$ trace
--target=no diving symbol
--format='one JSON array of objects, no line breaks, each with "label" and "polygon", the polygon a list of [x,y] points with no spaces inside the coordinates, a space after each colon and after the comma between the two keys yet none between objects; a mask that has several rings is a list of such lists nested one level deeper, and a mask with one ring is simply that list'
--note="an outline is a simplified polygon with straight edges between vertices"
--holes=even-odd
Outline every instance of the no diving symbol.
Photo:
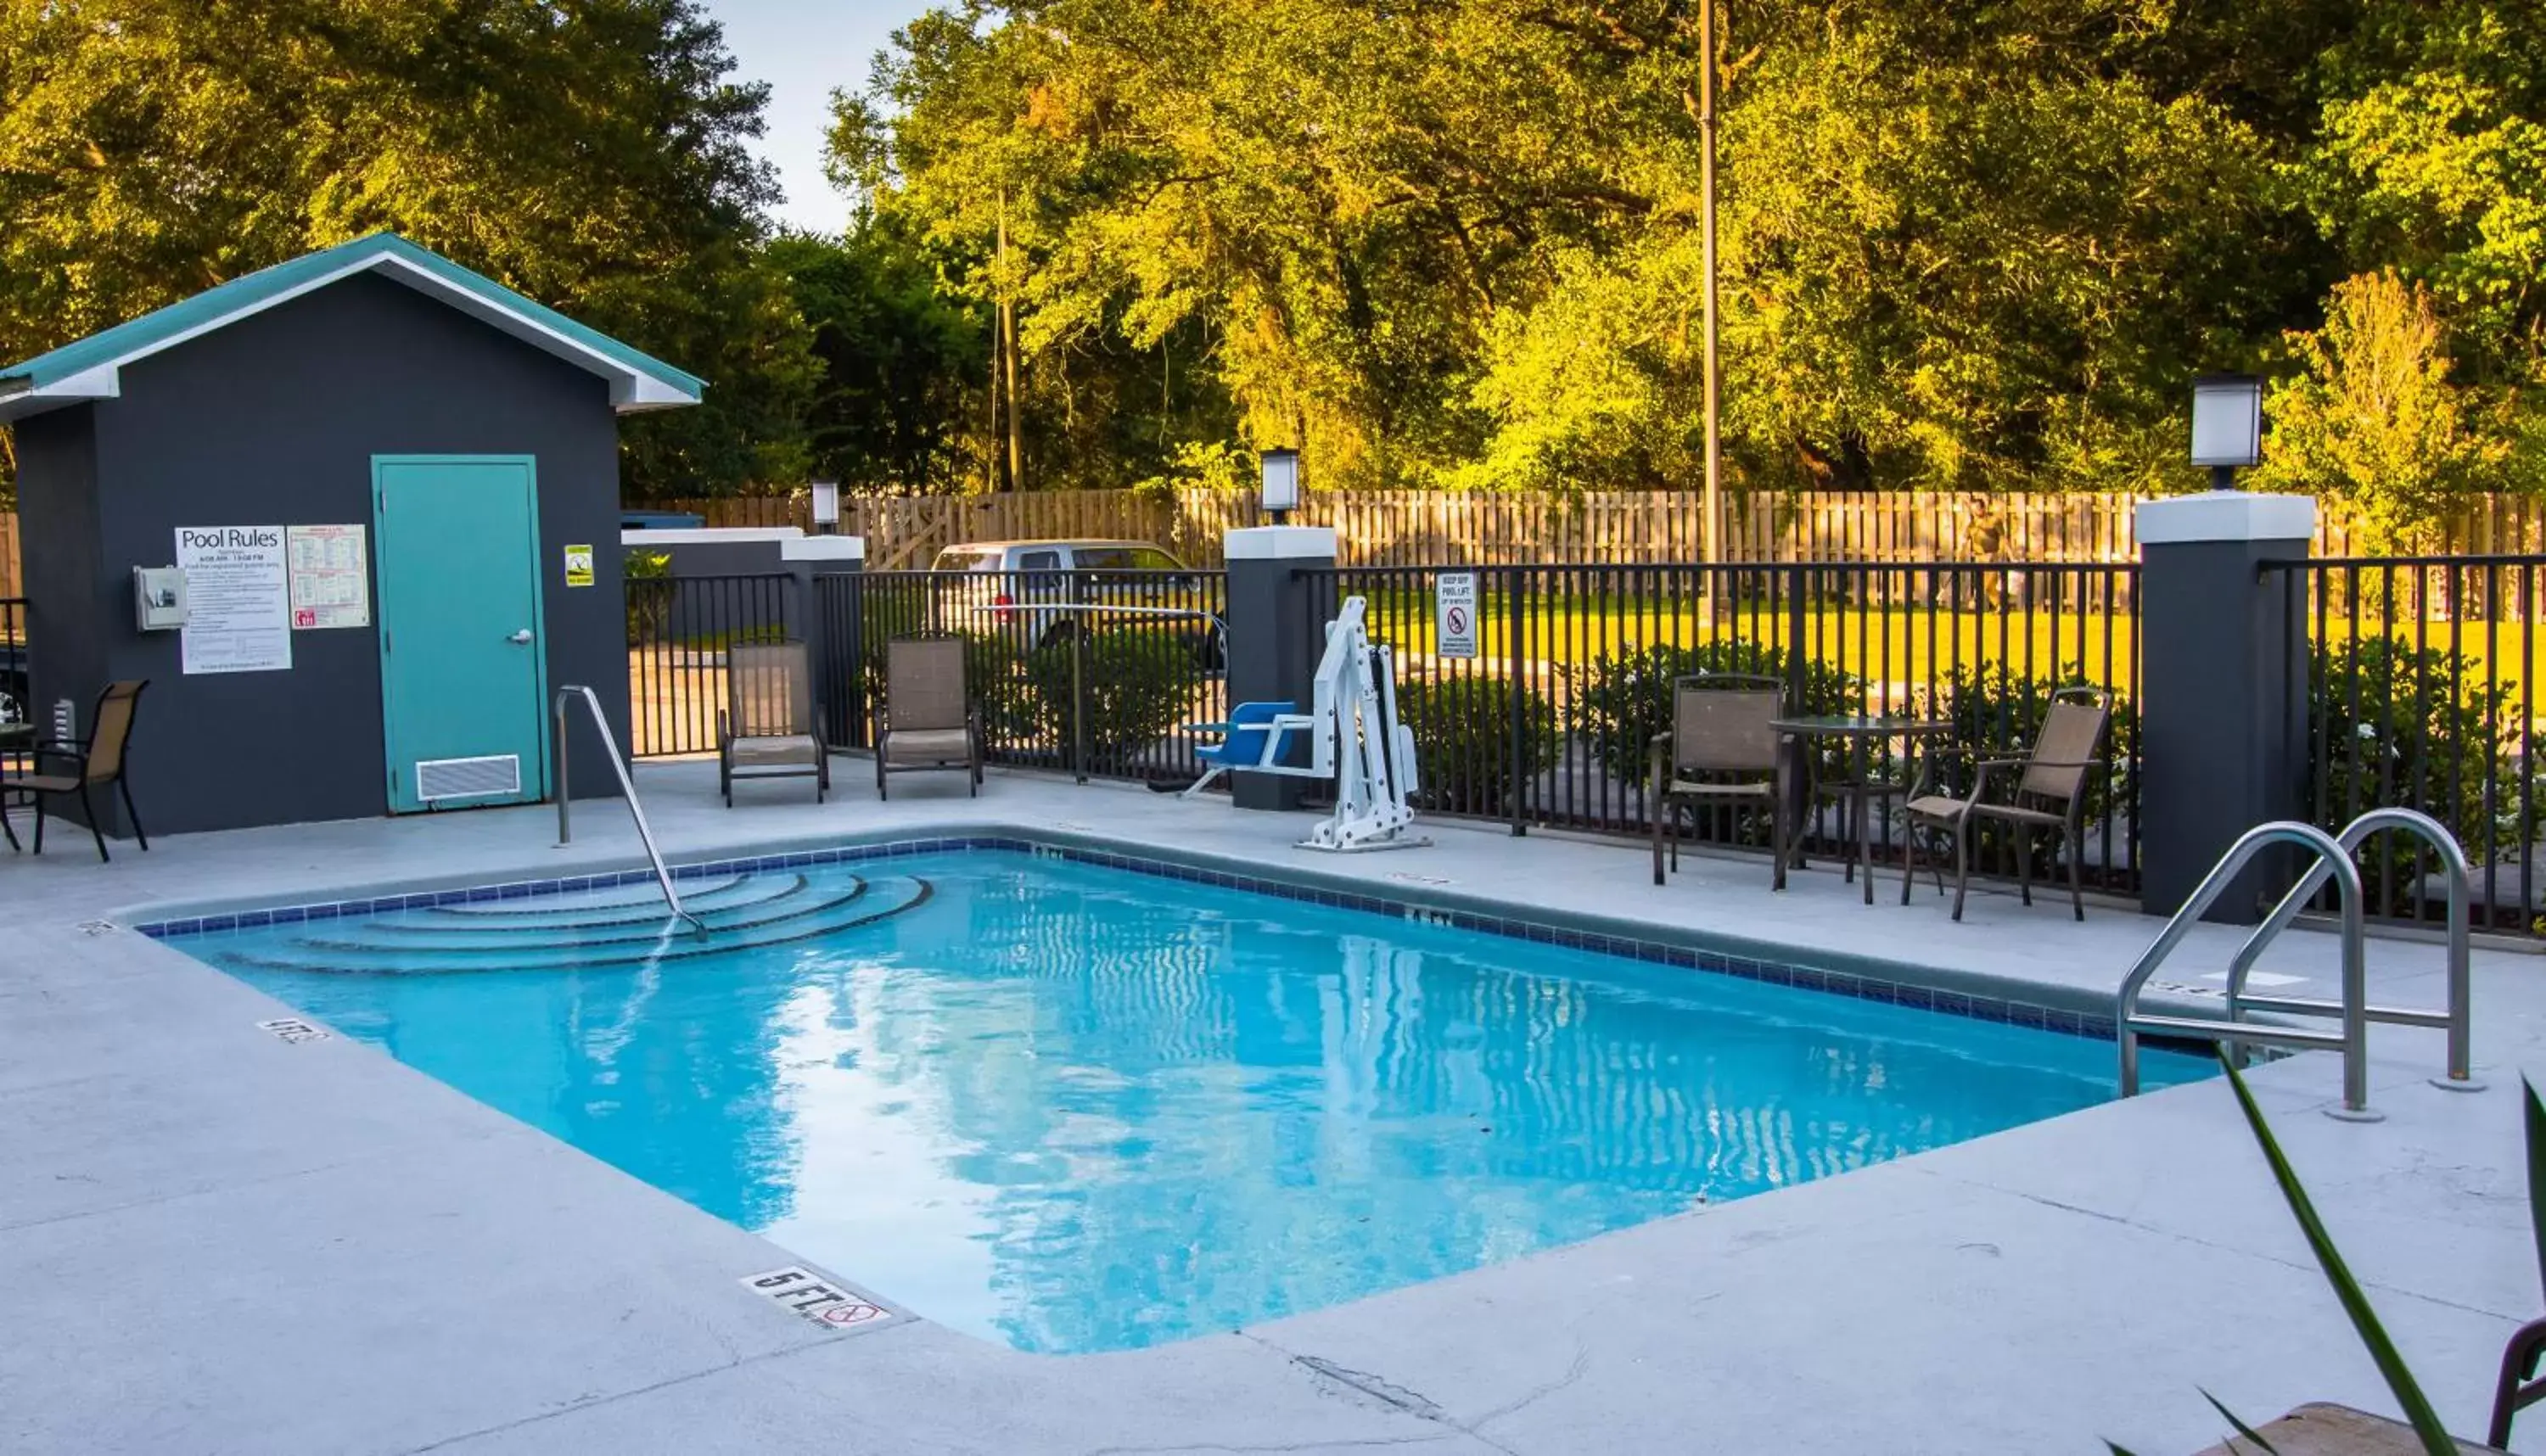
[{"label": "no diving symbol", "polygon": [[886,1313],[881,1307],[863,1302],[830,1307],[821,1311],[815,1318],[821,1323],[834,1326],[850,1326],[883,1317]]},{"label": "no diving symbol", "polygon": [[1450,635],[1463,637],[1469,632],[1469,623],[1466,609],[1454,606],[1448,609],[1446,616],[1447,627]]}]

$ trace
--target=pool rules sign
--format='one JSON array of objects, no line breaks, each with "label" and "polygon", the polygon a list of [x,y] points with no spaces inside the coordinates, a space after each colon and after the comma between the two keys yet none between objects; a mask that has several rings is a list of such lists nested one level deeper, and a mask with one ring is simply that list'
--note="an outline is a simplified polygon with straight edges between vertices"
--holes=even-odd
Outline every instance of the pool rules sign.
[{"label": "pool rules sign", "polygon": [[181,671],[188,675],[291,669],[292,663],[292,618],[285,528],[278,526],[178,528],[174,563],[186,572],[187,620],[181,631]]},{"label": "pool rules sign", "polygon": [[1443,658],[1473,659],[1478,656],[1477,584],[1475,572],[1443,572],[1436,577],[1436,656]]}]

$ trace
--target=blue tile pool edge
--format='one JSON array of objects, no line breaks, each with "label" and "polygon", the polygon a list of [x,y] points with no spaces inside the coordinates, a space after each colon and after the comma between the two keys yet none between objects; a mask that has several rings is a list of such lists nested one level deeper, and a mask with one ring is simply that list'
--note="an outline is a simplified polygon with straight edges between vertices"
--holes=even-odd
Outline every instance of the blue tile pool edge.
[{"label": "blue tile pool edge", "polygon": [[[1146,850],[1137,852],[1001,831],[848,844],[718,859],[673,866],[674,880],[687,881],[779,869],[976,850],[1016,852],[1404,919],[1973,1019],[2105,1041],[2115,1040],[2112,1017],[2104,1013],[1938,986],[1916,969],[1851,958],[1849,970],[1769,958],[1779,947],[1753,942],[1707,944],[1704,932],[1681,932],[1678,939],[1620,932],[1624,923],[1584,918],[1574,924],[1539,915],[1491,914],[1414,894],[1373,894],[1267,871],[1246,873]],[[320,920],[381,911],[582,892],[652,882],[650,869],[632,869],[446,889],[360,896],[343,899],[142,921],[129,927],[150,939]]]}]

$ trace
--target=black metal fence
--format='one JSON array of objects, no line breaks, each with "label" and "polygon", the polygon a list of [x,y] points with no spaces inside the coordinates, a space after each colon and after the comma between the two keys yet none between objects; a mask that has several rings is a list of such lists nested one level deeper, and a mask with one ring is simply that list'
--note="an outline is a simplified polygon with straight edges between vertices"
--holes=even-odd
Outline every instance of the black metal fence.
[{"label": "black metal fence", "polygon": [[[1764,673],[1785,680],[1793,710],[1805,714],[1873,713],[1949,722],[1951,740],[1993,756],[2026,751],[2057,688],[2082,684],[2109,689],[2115,702],[2108,770],[2091,784],[2084,873],[2096,887],[2125,894],[2137,890],[2138,722],[2137,567],[2128,564],[1767,563],[1715,565],[1352,568],[1315,575],[1309,609],[1322,619],[1344,595],[1366,599],[1372,636],[1396,648],[1401,716],[1415,730],[1424,806],[1429,812],[1618,833],[1649,830],[1648,756],[1651,740],[1669,726],[1672,679],[1704,671]],[[1443,579],[1473,602],[1472,642],[1442,641]],[[1730,813],[1700,818],[1700,837],[1763,843],[1763,825]],[[1900,778],[1895,744],[1874,767]],[[1877,837],[1897,853],[1899,830]]]},{"label": "black metal fence", "polygon": [[20,723],[33,721],[34,714],[30,695],[29,650],[26,629],[28,604],[25,598],[0,597],[0,723]]},{"label": "black metal fence", "polygon": [[1226,576],[1219,571],[1044,571],[843,573],[814,578],[824,645],[823,693],[834,743],[843,747],[871,746],[876,713],[884,706],[886,646],[893,637],[951,634],[966,640],[969,688],[981,713],[988,761],[1064,770],[1079,776],[1174,783],[1199,776],[1196,748],[1217,739],[1191,728],[1226,717]]},{"label": "black metal fence", "polygon": [[626,582],[633,752],[641,758],[717,752],[718,714],[728,706],[726,651],[730,646],[808,640],[795,576],[785,572],[631,579]]},{"label": "black metal fence", "polygon": [[[2540,818],[2539,746],[2540,617],[2546,615],[2546,556],[2471,556],[2442,557],[2320,558],[2266,563],[2266,580],[2278,579],[2289,609],[2308,626],[2306,802],[2312,820],[2334,832],[2371,808],[2400,806],[2421,810],[2443,823],[2462,841],[2474,873],[2470,894],[2477,926],[2533,935],[2541,930]],[[2445,916],[2447,885],[2437,861],[2418,840],[2382,834],[2355,853],[2370,912],[2395,920],[2438,922]]]}]

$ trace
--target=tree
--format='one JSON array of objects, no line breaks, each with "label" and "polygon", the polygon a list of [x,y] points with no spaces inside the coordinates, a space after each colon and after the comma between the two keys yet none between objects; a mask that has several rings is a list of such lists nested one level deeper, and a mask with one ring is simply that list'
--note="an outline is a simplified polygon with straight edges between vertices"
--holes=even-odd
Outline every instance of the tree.
[{"label": "tree", "polygon": [[393,229],[710,380],[707,405],[629,423],[626,482],[636,493],[686,494],[800,473],[804,459],[795,421],[812,379],[811,359],[782,284],[756,257],[773,182],[745,148],[759,131],[766,88],[733,83],[720,30],[689,0],[0,0],[0,355],[20,359],[278,261],[378,229]]},{"label": "tree", "polygon": [[2304,372],[2274,385],[2267,405],[2273,429],[2270,454],[2255,481],[2266,488],[2307,490],[2343,498],[2355,508],[2373,551],[2428,549],[2447,509],[2471,491],[2496,482],[2513,452],[2510,412],[2500,394],[2454,384],[2442,327],[2429,290],[2386,272],[2348,279],[2334,291],[2322,329],[2293,336],[2290,344]]}]

